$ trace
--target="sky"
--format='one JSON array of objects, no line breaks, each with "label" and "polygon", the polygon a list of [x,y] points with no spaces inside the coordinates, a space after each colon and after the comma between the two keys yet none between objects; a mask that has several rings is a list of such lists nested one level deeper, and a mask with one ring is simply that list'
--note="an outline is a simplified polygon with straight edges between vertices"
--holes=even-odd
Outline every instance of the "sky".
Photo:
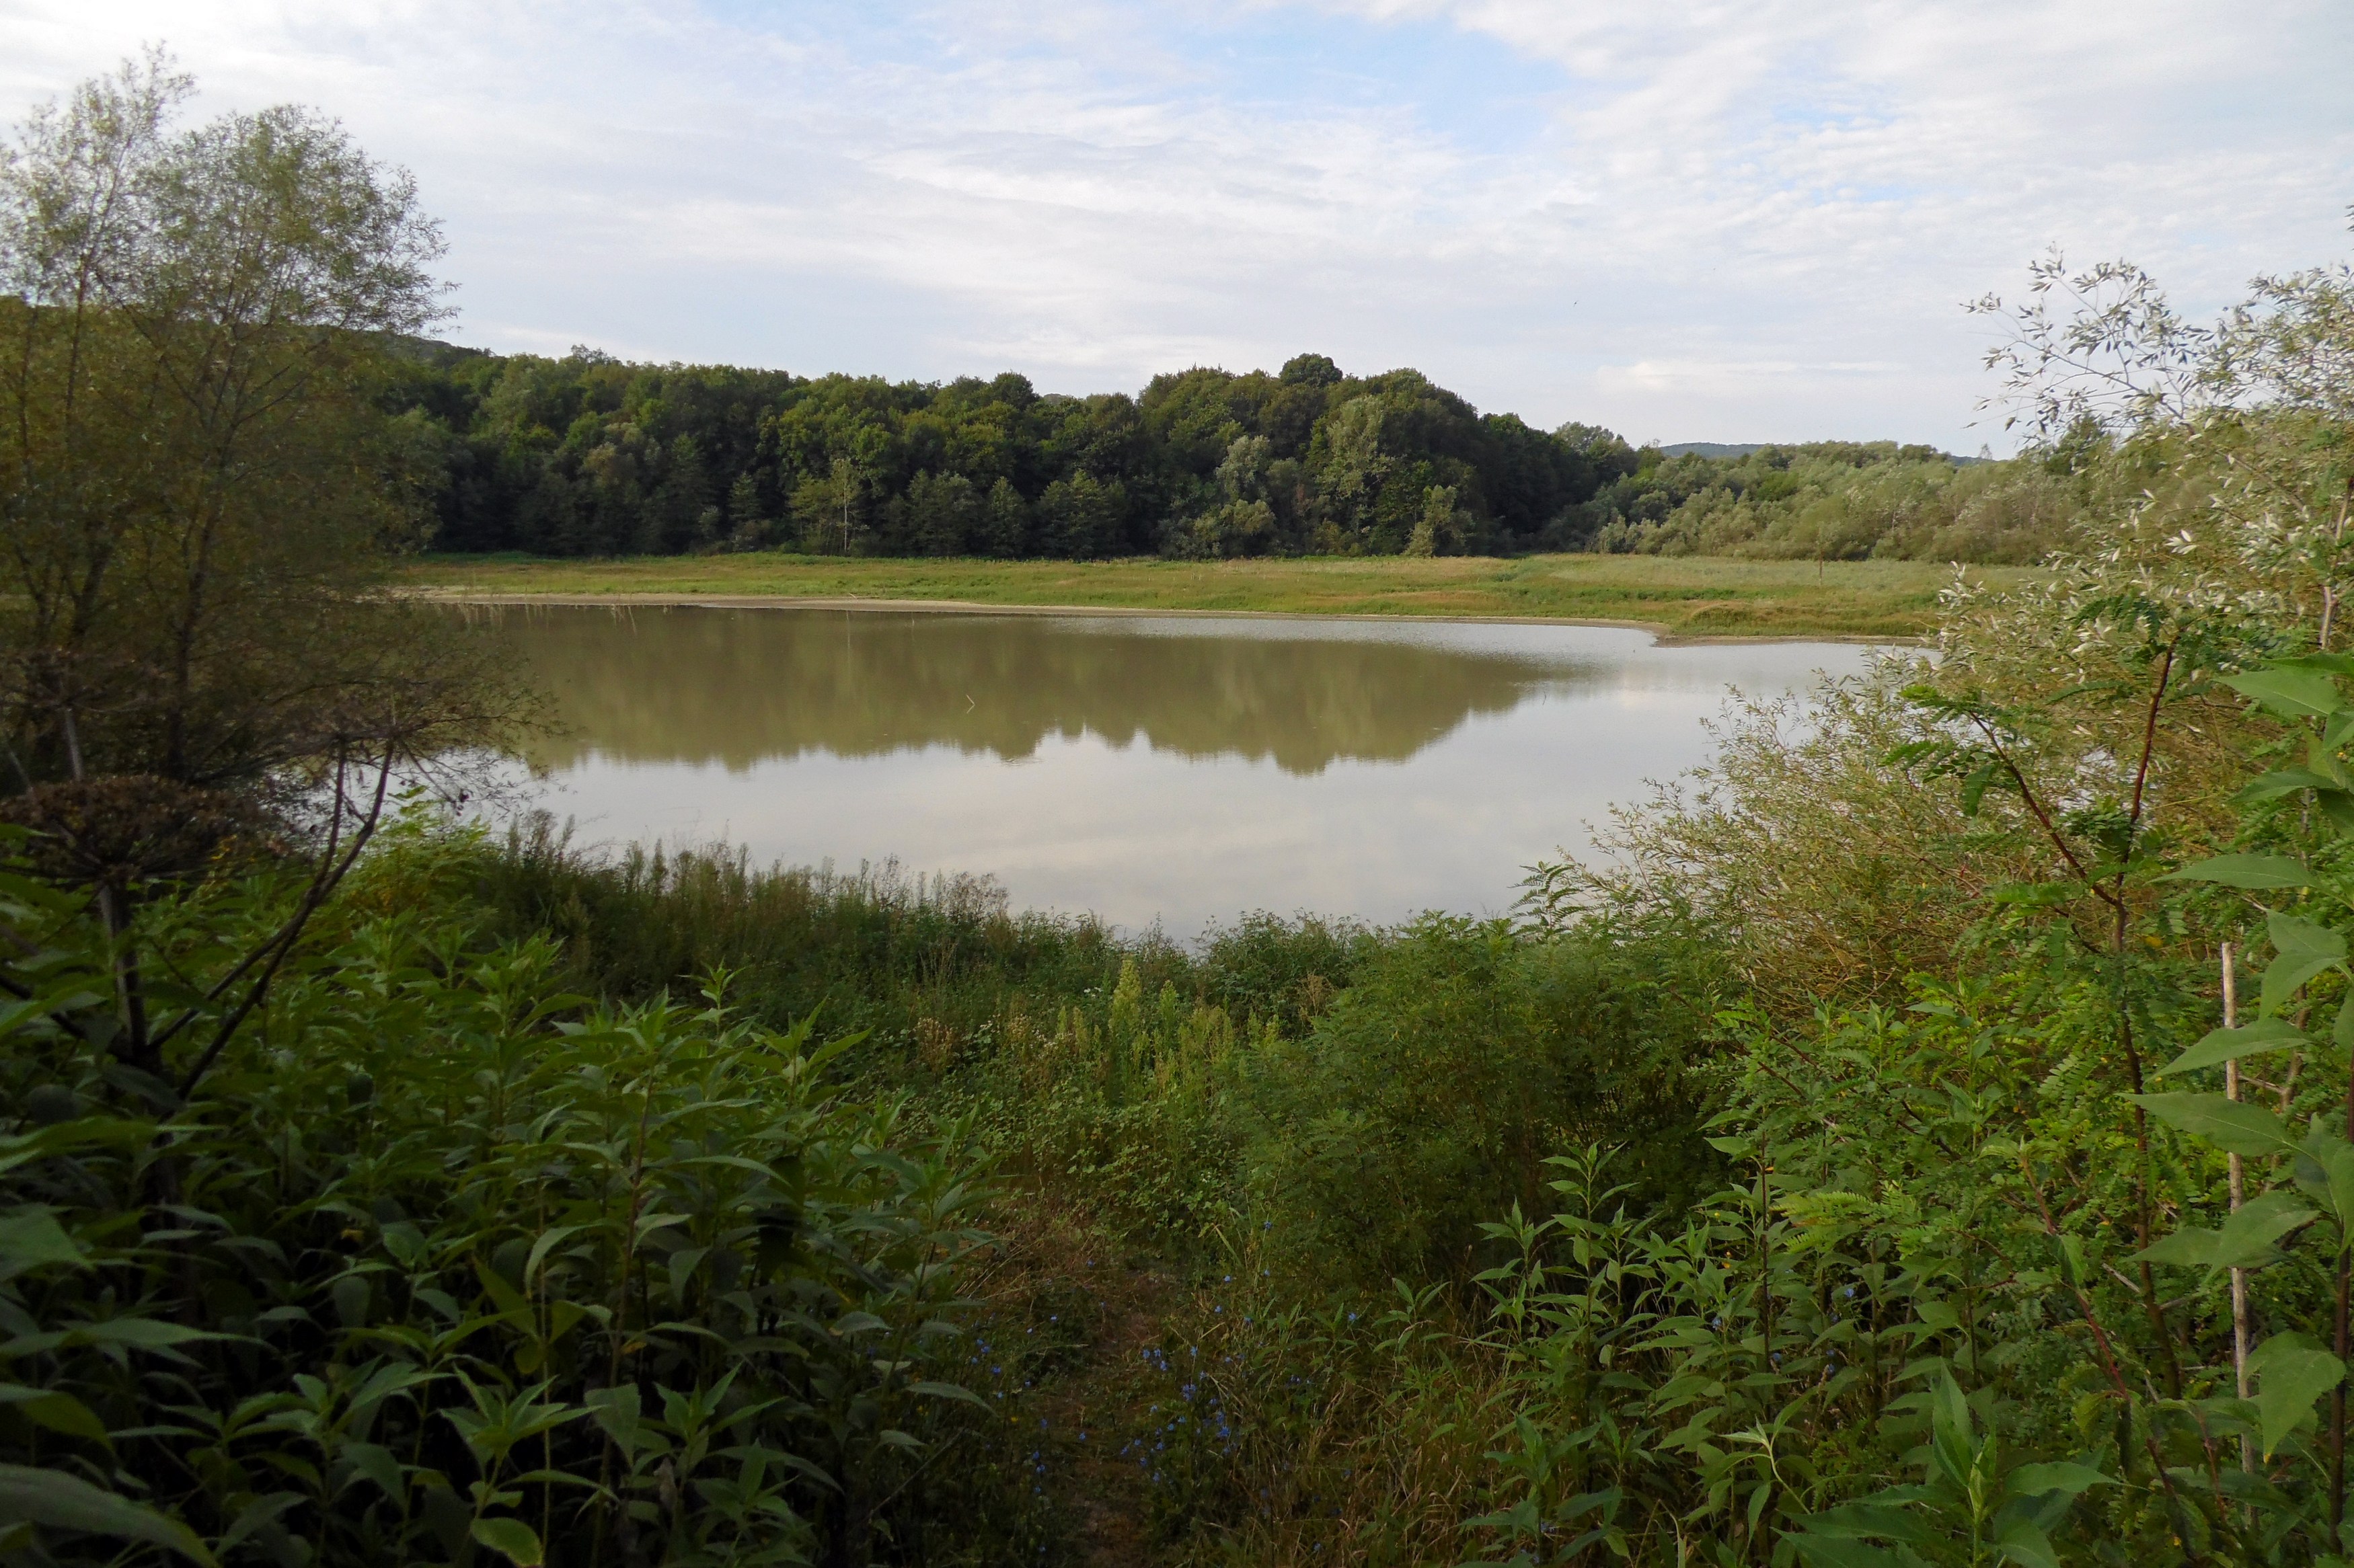
[{"label": "sky", "polygon": [[1659,441],[1888,438],[2007,450],[1982,359],[1990,332],[1961,302],[2022,289],[2028,261],[2055,245],[2080,262],[2126,256],[2152,270],[2193,315],[2221,310],[2253,275],[2344,261],[2354,249],[2354,5],[2333,0],[959,0],[949,5],[723,0],[0,0],[0,107],[11,117],[159,40],[199,79],[198,115],[298,101],[336,115],[372,154],[411,169],[448,235],[453,340],[504,352],[597,347],[618,355],[932,380],[1016,369],[1046,392],[1137,391],[1155,373],[1198,364],[1267,369],[1310,350],[1360,374],[1411,366],[1479,406],[1549,428],[1573,418]]}]

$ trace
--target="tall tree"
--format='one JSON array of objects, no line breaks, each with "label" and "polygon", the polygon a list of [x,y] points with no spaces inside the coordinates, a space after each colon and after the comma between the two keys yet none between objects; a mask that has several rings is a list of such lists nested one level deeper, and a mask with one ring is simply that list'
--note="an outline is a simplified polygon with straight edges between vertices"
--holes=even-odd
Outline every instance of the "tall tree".
[{"label": "tall tree", "polygon": [[195,787],[239,787],[335,747],[341,731],[380,732],[434,683],[428,671],[391,655],[408,639],[387,607],[368,601],[386,553],[411,519],[397,468],[402,448],[370,397],[387,336],[416,333],[438,315],[440,287],[428,269],[442,245],[405,174],[373,164],[333,122],[298,108],[231,115],[175,135],[166,123],[191,85],[155,55],[32,116],[0,168],[0,270],[14,299],[0,306],[0,577],[9,737],[19,783],[103,773],[147,773]]},{"label": "tall tree", "polygon": [[[380,592],[382,569],[418,511],[399,463],[413,450],[376,397],[386,356],[439,314],[440,238],[406,174],[375,164],[331,121],[299,108],[227,115],[186,132],[169,126],[192,84],[153,54],[32,115],[0,162],[0,732],[13,815],[41,829],[60,867],[94,888],[111,929],[123,935],[129,890],[143,876],[192,868],[237,824],[323,812],[314,894],[321,897],[376,827],[394,771],[493,729],[509,699],[460,641]],[[123,1054],[150,1071],[161,1064],[125,953]],[[258,956],[246,978],[263,984],[275,959]]]}]

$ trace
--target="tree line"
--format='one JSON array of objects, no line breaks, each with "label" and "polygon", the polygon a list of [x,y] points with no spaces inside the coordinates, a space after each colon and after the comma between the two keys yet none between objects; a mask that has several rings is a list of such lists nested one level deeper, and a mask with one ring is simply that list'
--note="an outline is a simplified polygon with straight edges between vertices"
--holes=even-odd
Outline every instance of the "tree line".
[{"label": "tree line", "polygon": [[1038,557],[1505,554],[1548,550],[2028,561],[2054,546],[2066,508],[2068,463],[1961,463],[1929,446],[1842,441],[1770,447],[1734,458],[1668,454],[1588,424],[1540,431],[1511,414],[1485,414],[1414,369],[1351,376],[1323,355],[1298,355],[1274,374],[1198,367],[1157,376],[1138,396],[1042,394],[1017,373],[937,384],[697,366],[630,364],[583,347],[562,358],[494,355],[418,341],[405,346],[387,393],[441,550],[593,556],[780,548],[836,555]]},{"label": "tree line", "polygon": [[1413,369],[1351,376],[1323,355],[1298,355],[1275,374],[1199,368],[1157,376],[1139,396],[1040,394],[1019,374],[932,384],[705,366],[631,365],[585,348],[558,360],[415,344],[390,391],[444,549],[592,556],[773,547],[844,554],[1085,557],[1493,552],[1568,547],[1581,541],[1582,507],[1606,482],[1638,469],[1635,450],[1609,432],[1576,424],[1542,432],[1510,414],[1486,414]]},{"label": "tree line", "polygon": [[2098,430],[2078,429],[2036,443],[2016,460],[1960,461],[1927,445],[1831,441],[1766,447],[1740,455],[1718,457],[1642,449],[1633,470],[1607,480],[1580,510],[1573,534],[1598,552],[1827,559],[1886,558],[2029,565],[2064,546],[2068,521],[2091,499],[2092,461],[2104,447]]}]

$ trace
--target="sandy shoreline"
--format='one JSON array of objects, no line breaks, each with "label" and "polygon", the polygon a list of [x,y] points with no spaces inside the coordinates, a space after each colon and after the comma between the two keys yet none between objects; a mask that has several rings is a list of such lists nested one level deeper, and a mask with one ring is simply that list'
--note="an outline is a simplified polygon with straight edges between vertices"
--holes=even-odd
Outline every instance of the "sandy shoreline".
[{"label": "sandy shoreline", "polygon": [[1086,605],[1012,605],[953,599],[911,599],[767,594],[659,592],[568,593],[503,592],[461,588],[403,589],[400,597],[441,603],[505,607],[606,607],[833,609],[862,611],[1058,617],[1138,617],[1360,621],[1384,623],[1447,623],[1603,627],[1647,631],[1659,646],[1726,645],[1808,642],[1922,647],[1926,640],[1831,633],[1777,635],[1679,635],[1659,621],[1588,618],[1461,614],[1432,615]]}]

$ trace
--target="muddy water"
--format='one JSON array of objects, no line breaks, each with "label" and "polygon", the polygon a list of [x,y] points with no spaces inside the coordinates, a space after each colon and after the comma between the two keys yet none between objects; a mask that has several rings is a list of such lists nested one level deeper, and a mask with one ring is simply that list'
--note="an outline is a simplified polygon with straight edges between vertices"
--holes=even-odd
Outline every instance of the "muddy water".
[{"label": "muddy water", "polygon": [[548,608],[482,609],[554,694],[567,733],[536,747],[541,804],[577,821],[577,842],[741,842],[759,860],[841,866],[896,858],[908,872],[955,871],[994,875],[1016,906],[1089,911],[1132,930],[1158,921],[1178,938],[1247,909],[1320,910],[1387,922],[1423,908],[1501,913],[1529,862],[1587,842],[1584,823],[1708,756],[1703,719],[1720,712],[1731,689],[1769,696],[1864,667],[1862,648],[1793,642],[1657,647],[1644,632],[1608,628],[1315,620],[996,615],[823,609]]}]

